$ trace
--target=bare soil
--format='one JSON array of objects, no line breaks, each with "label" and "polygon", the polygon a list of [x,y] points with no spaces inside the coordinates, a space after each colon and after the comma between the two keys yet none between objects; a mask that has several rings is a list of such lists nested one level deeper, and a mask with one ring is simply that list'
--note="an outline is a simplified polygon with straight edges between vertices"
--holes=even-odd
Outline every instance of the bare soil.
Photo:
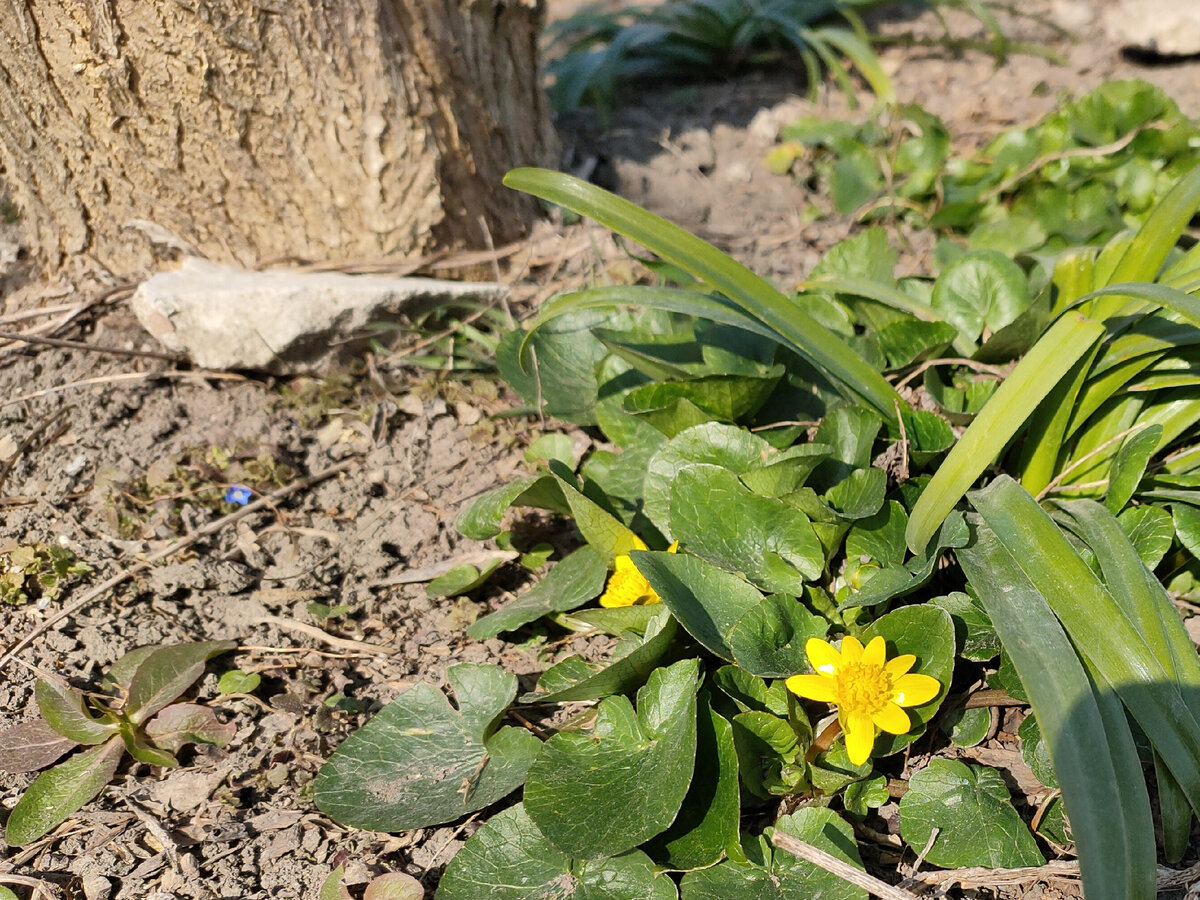
[{"label": "bare soil", "polygon": [[[317,812],[309,789],[316,770],[345,736],[416,680],[441,684],[446,666],[457,661],[497,662],[532,684],[536,674],[567,653],[597,651],[588,641],[555,634],[521,644],[466,639],[464,626],[532,581],[516,564],[470,598],[432,599],[415,579],[480,550],[454,532],[453,516],[467,499],[526,470],[523,448],[554,424],[531,418],[492,418],[516,404],[495,379],[466,381],[420,373],[394,354],[365,359],[337,389],[237,375],[202,374],[157,358],[13,342],[0,348],[0,541],[62,543],[97,571],[41,610],[36,602],[2,610],[0,648],[36,635],[2,671],[0,727],[31,717],[33,679],[44,670],[85,687],[125,651],[142,644],[233,638],[241,648],[215,661],[195,692],[238,729],[229,747],[196,749],[172,771],[125,763],[110,788],[51,835],[25,849],[0,848],[0,882],[18,875],[43,881],[49,896],[99,898],[312,898],[333,867],[344,863],[350,885],[390,870],[412,873],[430,887],[481,819],[393,836],[346,829]],[[752,73],[724,83],[648,88],[603,127],[583,115],[561,123],[568,168],[585,167],[626,196],[695,230],[785,287],[802,279],[829,246],[852,232],[849,221],[805,217],[811,197],[800,182],[771,175],[762,163],[779,127],[801,115],[860,116],[834,88],[809,103],[799,73]],[[1151,66],[1133,63],[1099,33],[1082,3],[1056,3],[1060,15],[1076,14],[1073,43],[1031,20],[1006,21],[1010,36],[1046,44],[1068,59],[1064,66],[1022,54],[997,65],[988,54],[897,46],[881,52],[903,101],[920,103],[944,118],[964,149],[1006,127],[1035,121],[1067,93],[1077,95],[1108,79],[1138,77],[1161,84],[1190,116],[1200,116],[1200,61]],[[8,264],[0,329],[51,335],[123,351],[155,351],[124,303],[130,291],[80,264],[44,278],[19,261]],[[635,266],[599,228],[548,225],[533,241],[495,262],[501,277],[513,285],[519,313],[562,287],[631,275]],[[344,464],[341,470],[176,551],[181,541],[236,508],[201,501],[195,484],[179,482],[176,494],[148,502],[142,492],[148,476],[177,480],[175,464],[203,458],[216,448],[249,458],[266,453],[289,484]],[[263,675],[255,696],[217,697],[216,675],[233,667]],[[956,896],[1074,897],[1074,886],[1059,881]],[[903,11],[880,24],[887,33],[939,33],[931,16]],[[924,270],[930,245],[922,236],[898,233],[908,271]],[[47,628],[47,621],[107,578],[134,568],[129,577]],[[10,810],[32,776],[0,775],[0,806]],[[1024,775],[1010,743],[989,748],[1018,785]],[[534,517],[520,526],[540,539],[565,540],[553,524]],[[312,601],[351,608],[336,620],[315,619],[307,608]],[[898,864],[886,841],[868,855],[884,873]],[[953,17],[959,33],[979,33],[972,20]],[[1049,15],[1049,0],[1023,5]],[[165,558],[141,569],[139,561],[166,552]],[[581,450],[592,439],[575,432]]]}]

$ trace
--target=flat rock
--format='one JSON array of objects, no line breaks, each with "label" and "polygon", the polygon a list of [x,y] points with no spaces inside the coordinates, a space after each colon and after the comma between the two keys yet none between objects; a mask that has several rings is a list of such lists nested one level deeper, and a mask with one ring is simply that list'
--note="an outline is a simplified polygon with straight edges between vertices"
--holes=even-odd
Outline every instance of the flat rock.
[{"label": "flat rock", "polygon": [[410,277],[387,277],[278,269],[251,271],[188,256],[179,269],[155,275],[140,285],[130,303],[142,326],[169,350],[184,353],[198,366],[213,369],[253,369],[281,375],[319,371],[336,358],[356,351],[365,342],[364,325],[401,314],[416,315],[456,300],[497,301],[509,293],[504,284],[462,282]]},{"label": "flat rock", "polygon": [[1103,14],[1103,21],[1108,38],[1122,47],[1130,47],[1165,56],[1183,56],[1200,54],[1200,4],[1185,0],[1118,0],[1109,4]]}]

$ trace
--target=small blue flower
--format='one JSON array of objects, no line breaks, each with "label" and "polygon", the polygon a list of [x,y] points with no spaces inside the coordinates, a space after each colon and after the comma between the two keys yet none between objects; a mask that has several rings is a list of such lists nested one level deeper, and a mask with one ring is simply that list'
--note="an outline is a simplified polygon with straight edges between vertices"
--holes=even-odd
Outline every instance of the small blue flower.
[{"label": "small blue flower", "polygon": [[227,502],[239,506],[244,506],[250,503],[253,497],[253,493],[250,488],[240,485],[231,485],[227,489],[223,499]]}]

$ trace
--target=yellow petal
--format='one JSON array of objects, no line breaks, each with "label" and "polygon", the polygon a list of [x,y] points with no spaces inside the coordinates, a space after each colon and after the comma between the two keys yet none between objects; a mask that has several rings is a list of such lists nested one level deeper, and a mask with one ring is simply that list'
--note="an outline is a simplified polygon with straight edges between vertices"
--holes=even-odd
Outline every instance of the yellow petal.
[{"label": "yellow petal", "polygon": [[618,572],[623,571],[636,571],[636,567],[629,555],[625,554],[616,557],[614,561],[614,570]]},{"label": "yellow petal", "polygon": [[938,695],[942,685],[935,679],[930,676],[919,674],[905,674],[894,681],[894,702],[904,707],[918,706],[928,702]]},{"label": "yellow petal", "polygon": [[661,602],[657,596],[649,586],[646,581],[636,569],[626,569],[618,568],[609,579],[606,589],[599,599],[600,605],[608,608],[633,606],[648,603]]},{"label": "yellow petal", "polygon": [[868,643],[864,650],[861,658],[861,662],[866,665],[870,665],[882,668],[884,666],[886,657],[886,642],[882,636],[875,636]]},{"label": "yellow petal", "polygon": [[675,539],[667,549],[667,553],[677,553],[679,546],[679,541]]},{"label": "yellow petal", "polygon": [[823,675],[801,674],[787,678],[785,683],[788,689],[800,697],[821,702],[832,703],[836,701],[837,695],[837,680]]},{"label": "yellow petal", "polygon": [[648,547],[642,539],[636,535],[633,535],[633,543],[634,541],[633,549],[640,550],[648,550]]},{"label": "yellow petal", "polygon": [[815,672],[833,676],[841,665],[841,655],[836,648],[826,641],[818,638],[809,638],[806,643],[805,648],[808,659]]},{"label": "yellow petal", "polygon": [[908,672],[912,667],[916,660],[915,656],[911,654],[904,654],[896,657],[885,664],[885,672],[894,680],[899,678]]},{"label": "yellow petal", "polygon": [[853,636],[848,635],[842,639],[841,648],[841,653],[843,658],[846,663],[856,663],[860,661],[862,657],[864,648],[860,641]]},{"label": "yellow petal", "polygon": [[895,703],[887,703],[882,710],[876,713],[872,717],[873,724],[884,731],[895,735],[904,734],[912,727],[908,714]]},{"label": "yellow petal", "polygon": [[869,759],[875,736],[875,727],[868,717],[855,716],[846,718],[843,724],[843,730],[845,734],[845,744],[849,760],[855,765],[861,765]]}]

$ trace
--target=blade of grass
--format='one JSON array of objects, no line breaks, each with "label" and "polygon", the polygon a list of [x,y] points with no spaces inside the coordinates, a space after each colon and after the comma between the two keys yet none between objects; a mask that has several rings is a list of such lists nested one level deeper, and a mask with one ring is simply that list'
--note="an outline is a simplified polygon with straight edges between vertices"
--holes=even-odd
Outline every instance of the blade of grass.
[{"label": "blade of grass", "polygon": [[[1179,683],[1163,665],[1127,613],[1072,546],[1055,522],[1019,484],[1003,475],[986,488],[969,494],[970,500],[1033,587],[1044,596],[1080,655],[1096,674],[1100,688],[1109,687],[1117,694],[1178,782],[1193,810],[1200,809],[1200,724],[1183,698]],[[1136,581],[1137,573],[1128,573],[1129,581]]]},{"label": "blade of grass", "polygon": [[781,340],[879,412],[887,422],[897,424],[898,410],[907,410],[909,406],[880,374],[828,329],[797,308],[795,304],[765,280],[703,240],[622,198],[575,178],[545,169],[514,169],[505,176],[504,184],[589,217],[642,245],[725,294],[741,308],[780,336]]},{"label": "blade of grass", "polygon": [[971,545],[958,551],[958,558],[1030,696],[1031,703],[1058,777],[1075,839],[1085,891],[1092,900],[1149,900],[1155,893],[1155,863],[1151,811],[1137,752],[1122,712],[1114,698],[1099,695],[1043,595],[1037,591],[993,532],[982,526],[976,529]]}]

